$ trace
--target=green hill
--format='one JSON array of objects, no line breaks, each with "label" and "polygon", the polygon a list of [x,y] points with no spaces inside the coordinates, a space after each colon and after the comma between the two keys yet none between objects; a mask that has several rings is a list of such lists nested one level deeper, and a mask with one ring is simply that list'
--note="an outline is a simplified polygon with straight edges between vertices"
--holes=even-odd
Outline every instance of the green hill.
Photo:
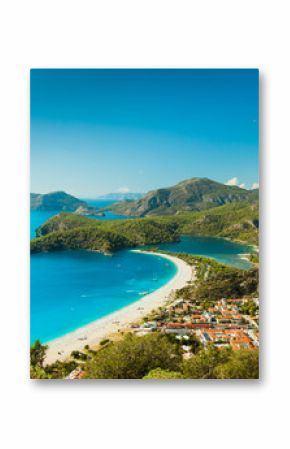
[{"label": "green hill", "polygon": [[49,220],[42,226],[37,231],[38,238],[31,240],[31,251],[34,252],[67,249],[87,249],[96,250],[105,253],[109,253],[124,248],[134,247],[138,245],[155,244],[162,242],[172,242],[178,240],[178,235],[176,232],[176,226],[169,223],[161,223],[151,220],[144,219],[113,221],[98,221],[83,217],[62,213]]},{"label": "green hill", "polygon": [[256,203],[233,203],[207,210],[198,212],[181,212],[177,215],[172,216],[154,217],[158,222],[169,222],[178,226],[178,233],[186,235],[211,236],[228,238],[228,239],[257,245],[259,236],[259,205]]},{"label": "green hill", "polygon": [[231,203],[252,202],[258,201],[258,190],[248,190],[235,186],[226,185],[213,181],[207,178],[193,178],[181,182],[174,186],[160,189],[149,192],[142,198],[136,201],[126,201],[115,204],[111,206],[110,210],[117,213],[130,216],[163,215],[173,215],[185,211],[201,211]]},{"label": "green hill", "polygon": [[46,194],[42,194],[30,193],[30,206],[32,210],[47,211],[51,210],[60,211],[74,211],[81,207],[87,207],[87,203],[77,198],[62,191],[59,191]]},{"label": "green hill", "polygon": [[258,212],[258,204],[230,204],[201,212],[186,212],[171,216],[149,217],[124,220],[99,221],[67,213],[62,213],[53,217],[37,229],[37,238],[31,241],[31,251],[34,252],[67,249],[90,249],[108,253],[124,248],[134,247],[138,245],[154,244],[177,241],[180,235],[203,235],[218,236],[253,244],[257,244],[259,227]]}]

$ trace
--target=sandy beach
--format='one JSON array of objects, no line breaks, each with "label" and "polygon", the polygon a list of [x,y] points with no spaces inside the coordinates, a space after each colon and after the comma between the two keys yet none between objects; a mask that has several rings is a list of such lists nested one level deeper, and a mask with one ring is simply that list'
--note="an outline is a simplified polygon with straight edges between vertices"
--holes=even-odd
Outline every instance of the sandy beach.
[{"label": "sandy beach", "polygon": [[[137,301],[103,318],[94,321],[85,326],[47,343],[48,347],[45,363],[51,363],[58,359],[63,360],[67,358],[73,350],[82,350],[85,345],[93,346],[98,344],[101,340],[118,331],[127,328],[131,323],[139,320],[153,310],[164,304],[167,300],[171,291],[181,288],[186,285],[189,281],[194,280],[194,274],[192,268],[182,260],[176,257],[171,256],[159,253],[153,253],[159,256],[166,258],[173,262],[177,267],[177,273],[168,283]],[[144,253],[153,254],[145,251],[133,250]]]}]

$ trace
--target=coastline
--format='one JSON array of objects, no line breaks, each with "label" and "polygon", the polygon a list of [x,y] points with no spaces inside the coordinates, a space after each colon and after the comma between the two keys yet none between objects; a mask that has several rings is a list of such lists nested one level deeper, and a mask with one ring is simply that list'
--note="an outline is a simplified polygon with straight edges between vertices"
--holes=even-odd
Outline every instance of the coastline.
[{"label": "coastline", "polygon": [[253,261],[252,263],[250,259],[251,253],[242,253],[238,255],[240,259],[245,261],[249,262],[250,266],[250,268],[254,266]]},{"label": "coastline", "polygon": [[167,259],[174,263],[177,268],[177,272],[172,279],[160,288],[129,305],[110,314],[100,319],[94,321],[85,326],[81,327],[74,331],[64,335],[47,343],[48,347],[45,360],[46,364],[52,363],[57,360],[64,360],[70,355],[73,350],[82,350],[85,345],[94,346],[98,344],[101,340],[117,332],[127,328],[133,322],[139,320],[150,312],[166,303],[172,290],[183,288],[189,281],[196,279],[195,278],[192,268],[185,262],[177,257],[171,256],[165,254],[138,250],[131,250],[134,252],[159,256]]}]

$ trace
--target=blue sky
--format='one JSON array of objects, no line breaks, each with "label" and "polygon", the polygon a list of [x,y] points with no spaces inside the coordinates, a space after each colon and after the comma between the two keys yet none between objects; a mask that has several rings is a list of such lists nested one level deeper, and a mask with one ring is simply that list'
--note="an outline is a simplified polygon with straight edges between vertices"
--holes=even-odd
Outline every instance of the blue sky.
[{"label": "blue sky", "polygon": [[248,189],[258,181],[258,71],[253,69],[228,70],[71,70],[32,69],[31,74],[31,191],[39,193],[62,190],[77,196],[93,198],[99,194],[120,191],[145,192],[160,187],[171,186],[182,180],[194,177],[207,177],[224,183],[231,179],[232,184],[245,184]]}]

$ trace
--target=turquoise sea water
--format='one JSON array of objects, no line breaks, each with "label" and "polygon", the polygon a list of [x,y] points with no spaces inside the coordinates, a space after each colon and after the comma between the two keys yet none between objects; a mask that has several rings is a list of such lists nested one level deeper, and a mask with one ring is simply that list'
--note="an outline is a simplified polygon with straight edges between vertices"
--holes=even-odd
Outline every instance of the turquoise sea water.
[{"label": "turquoise sea water", "polygon": [[57,337],[117,310],[137,300],[165,284],[176,274],[176,265],[164,258],[153,255],[147,255],[126,251],[121,251],[110,257],[95,252],[83,251],[66,251],[62,252],[34,254],[31,258],[31,341],[38,339],[45,342]]},{"label": "turquoise sea water", "polygon": [[34,238],[36,235],[35,230],[42,224],[50,218],[55,215],[58,214],[58,211],[35,211],[31,210],[30,213],[30,239]]},{"label": "turquoise sea water", "polygon": [[[31,343],[37,338],[44,342],[63,335],[136,301],[146,294],[153,291],[168,282],[176,274],[176,268],[173,263],[159,256],[140,254],[126,250],[115,253],[111,258],[95,252],[83,251],[71,251],[35,254],[31,256]],[[224,239],[183,236],[179,242],[159,245],[160,249],[176,252],[184,252],[212,257],[221,262],[242,268],[249,268],[250,264],[240,259],[239,254],[251,252],[251,247],[230,242]],[[33,238],[35,229],[56,212],[39,212],[31,211],[31,234]]]},{"label": "turquoise sea water", "polygon": [[[106,211],[104,217],[102,217],[90,216],[90,218],[101,220],[121,220],[133,218],[134,217],[128,217],[121,215],[115,214],[109,211]],[[100,209],[108,206],[114,203],[116,203],[116,201],[110,200],[97,200],[85,199],[86,202],[90,205]]]}]

